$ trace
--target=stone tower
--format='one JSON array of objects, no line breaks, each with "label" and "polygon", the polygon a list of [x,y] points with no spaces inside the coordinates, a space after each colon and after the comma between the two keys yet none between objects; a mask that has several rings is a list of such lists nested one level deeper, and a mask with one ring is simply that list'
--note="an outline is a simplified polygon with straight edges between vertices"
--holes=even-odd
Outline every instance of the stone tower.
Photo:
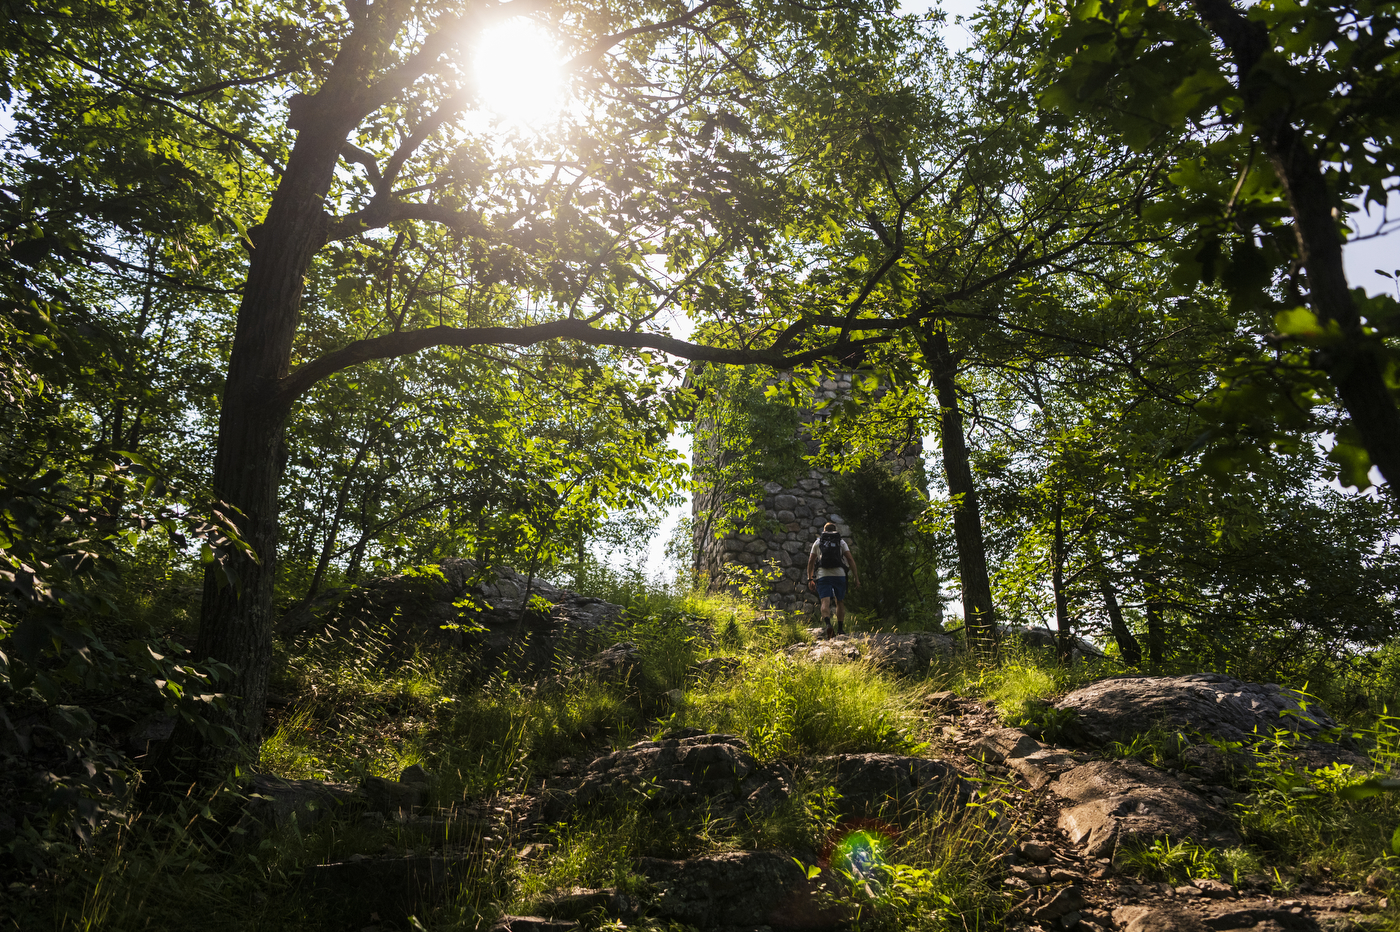
[{"label": "stone tower", "polygon": [[[697,518],[694,543],[697,568],[709,577],[712,588],[724,584],[726,563],[755,568],[775,559],[782,573],[769,594],[774,606],[781,609],[799,609],[817,600],[805,587],[805,573],[809,550],[827,521],[835,522],[842,536],[849,538],[852,531],[831,501],[831,472],[811,467],[791,488],[775,482],[766,483],[763,507],[767,515],[777,523],[779,529],[758,534],[734,532],[720,539],[703,533],[697,516],[724,503],[712,501],[714,492],[698,491],[693,498],[692,515]],[[819,409],[851,394],[851,373],[842,373],[823,380],[813,397]],[[885,459],[900,469],[922,467],[922,445],[917,441],[889,454]],[[819,452],[820,442],[810,436],[809,424],[821,415],[804,414],[800,431],[809,455]],[[701,467],[705,453],[697,443],[692,452],[693,466]]]}]

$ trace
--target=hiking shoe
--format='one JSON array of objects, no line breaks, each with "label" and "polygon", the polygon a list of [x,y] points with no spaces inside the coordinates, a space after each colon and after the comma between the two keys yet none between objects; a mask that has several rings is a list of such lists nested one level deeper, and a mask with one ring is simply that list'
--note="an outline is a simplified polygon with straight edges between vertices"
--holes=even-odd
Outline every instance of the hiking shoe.
[{"label": "hiking shoe", "polygon": [[836,636],[834,629],[830,626],[826,626],[823,633],[824,638],[830,639]]}]

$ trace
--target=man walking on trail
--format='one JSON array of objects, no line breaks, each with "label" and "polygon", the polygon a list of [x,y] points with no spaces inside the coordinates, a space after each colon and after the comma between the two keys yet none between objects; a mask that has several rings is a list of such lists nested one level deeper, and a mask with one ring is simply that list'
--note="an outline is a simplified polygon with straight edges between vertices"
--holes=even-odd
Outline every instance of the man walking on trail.
[{"label": "man walking on trail", "polygon": [[[811,549],[807,568],[809,589],[815,592],[821,600],[821,614],[826,636],[830,637],[838,633],[844,635],[845,600],[847,587],[847,566],[850,570],[851,581],[856,587],[860,586],[857,566],[848,544],[840,535],[835,524],[828,522]],[[834,601],[836,612],[836,630],[831,627],[831,616]]]}]

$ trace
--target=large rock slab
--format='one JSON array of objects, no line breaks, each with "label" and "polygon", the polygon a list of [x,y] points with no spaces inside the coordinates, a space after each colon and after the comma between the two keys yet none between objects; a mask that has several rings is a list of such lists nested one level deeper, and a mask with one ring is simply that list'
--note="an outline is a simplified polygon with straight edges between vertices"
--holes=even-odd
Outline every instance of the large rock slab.
[{"label": "large rock slab", "polygon": [[763,811],[786,799],[791,790],[782,769],[760,765],[748,750],[746,742],[732,735],[700,735],[641,742],[597,759],[589,765],[572,797],[577,806],[606,804],[620,800],[634,801],[641,797],[649,807],[687,810],[696,806],[727,808],[741,807],[751,811]]},{"label": "large rock slab", "polygon": [[656,917],[704,929],[739,927],[750,929],[765,925],[774,930],[833,930],[848,924],[852,913],[841,905],[823,901],[817,890],[823,878],[809,880],[803,866],[787,853],[775,851],[741,851],[677,861],[648,858],[639,860],[636,870],[653,884],[657,893],[652,910]]},{"label": "large rock slab", "polygon": [[833,785],[841,796],[840,811],[847,816],[882,816],[899,819],[915,816],[926,809],[966,804],[972,797],[972,788],[951,765],[936,760],[887,754],[840,754],[821,761],[833,772]]},{"label": "large rock slab", "polygon": [[849,662],[865,660],[880,668],[901,675],[919,675],[926,671],[934,659],[949,656],[955,652],[956,646],[952,638],[936,632],[916,632],[906,634],[878,633],[843,636],[793,645],[787,649],[788,656],[816,662]]},{"label": "large rock slab", "polygon": [[1258,907],[1251,908],[1219,907],[1197,911],[1168,906],[1125,906],[1113,910],[1113,919],[1121,932],[1229,932],[1248,929],[1254,932],[1320,932],[1321,926],[1311,917],[1282,908]]},{"label": "large rock slab", "polygon": [[582,927],[577,921],[557,920],[544,917],[507,915],[502,917],[490,927],[490,932],[574,932]]},{"label": "large rock slab", "polygon": [[288,824],[294,819],[303,827],[311,825],[334,813],[341,807],[354,802],[362,802],[360,796],[349,786],[316,780],[289,780],[265,774],[254,775],[246,789],[248,800],[243,813],[234,830],[248,842],[257,841],[268,832]]},{"label": "large rock slab", "polygon": [[1247,683],[1225,675],[1208,673],[1173,677],[1128,676],[1101,680],[1068,694],[1056,704],[1056,708],[1074,710],[1086,735],[1099,742],[1129,741],[1152,725],[1206,735],[1219,740],[1249,743],[1273,735],[1279,728],[1312,738],[1337,725],[1315,702],[1308,702],[1300,693],[1274,684]]},{"label": "large rock slab", "polygon": [[1223,847],[1240,843],[1224,810],[1187,790],[1165,774],[1135,760],[1095,761],[1079,765],[1051,784],[1051,790],[1063,803],[1057,823],[1074,844],[1081,845],[1087,855],[1095,857],[1113,856],[1124,843],[1134,842],[1146,845],[1160,838],[1191,839],[1199,843]]}]

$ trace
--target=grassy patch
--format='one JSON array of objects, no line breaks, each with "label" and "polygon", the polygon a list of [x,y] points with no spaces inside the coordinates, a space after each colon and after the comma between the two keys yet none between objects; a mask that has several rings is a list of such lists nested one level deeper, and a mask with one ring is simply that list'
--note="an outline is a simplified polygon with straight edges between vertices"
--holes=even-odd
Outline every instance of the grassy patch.
[{"label": "grassy patch", "polygon": [[[1340,763],[1313,770],[1300,769],[1288,745],[1275,745],[1249,777],[1254,791],[1238,815],[1245,839],[1261,851],[1270,863],[1288,865],[1290,872],[1299,870],[1318,876],[1329,876],[1360,888],[1366,877],[1381,868],[1400,873],[1400,849],[1395,832],[1400,823],[1400,794],[1388,792],[1357,798],[1354,790],[1371,776],[1369,771]],[[1385,760],[1394,748],[1378,746],[1373,754]]]},{"label": "grassy patch", "polygon": [[910,751],[916,746],[910,734],[914,725],[907,696],[893,679],[865,664],[814,664],[776,653],[754,655],[738,674],[728,680],[694,686],[668,725],[701,727],[710,732],[734,734],[747,740],[755,756],[763,760],[845,752]]},{"label": "grassy patch", "polygon": [[1150,880],[1182,884],[1198,878],[1220,879],[1237,885],[1244,877],[1263,872],[1264,859],[1252,849],[1241,847],[1221,849],[1200,845],[1187,839],[1174,841],[1165,837],[1147,845],[1125,844],[1118,854],[1118,865],[1125,871]]},{"label": "grassy patch", "polygon": [[878,858],[863,869],[849,858],[833,861],[845,873],[846,893],[859,905],[861,930],[932,932],[1001,928],[1015,900],[1001,883],[1000,864],[1019,828],[1006,800],[992,799],[979,807],[953,812],[926,811],[902,832],[888,834]]}]

